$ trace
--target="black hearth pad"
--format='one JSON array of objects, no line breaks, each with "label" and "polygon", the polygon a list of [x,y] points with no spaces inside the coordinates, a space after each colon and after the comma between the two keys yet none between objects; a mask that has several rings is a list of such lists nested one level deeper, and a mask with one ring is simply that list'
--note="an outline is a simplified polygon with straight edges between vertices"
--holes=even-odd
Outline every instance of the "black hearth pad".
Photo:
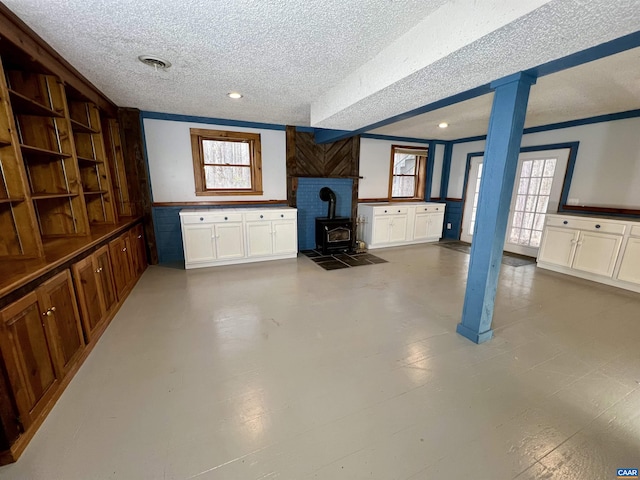
[{"label": "black hearth pad", "polygon": [[344,253],[338,253],[331,255],[323,255],[319,250],[306,250],[300,252],[308,257],[318,265],[326,270],[333,270],[374,264],[387,263],[387,261],[383,259],[368,253],[352,253],[348,254]]}]

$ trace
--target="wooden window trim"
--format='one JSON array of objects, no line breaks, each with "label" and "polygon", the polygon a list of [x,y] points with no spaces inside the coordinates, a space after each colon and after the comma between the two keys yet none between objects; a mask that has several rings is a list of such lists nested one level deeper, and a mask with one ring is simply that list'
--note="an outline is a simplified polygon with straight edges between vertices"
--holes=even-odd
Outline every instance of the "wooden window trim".
[{"label": "wooden window trim", "polygon": [[[389,174],[388,201],[399,202],[407,201],[405,202],[424,200],[424,196],[426,183],[426,167],[428,154],[424,156],[417,156],[418,162],[415,175],[394,175],[394,159],[396,149],[403,149],[411,150],[428,151],[428,146],[420,147],[416,146],[392,145],[391,148]],[[416,178],[416,189],[413,197],[393,197],[392,194],[394,176],[412,176]]]},{"label": "wooden window trim", "polygon": [[[248,195],[263,195],[262,176],[261,147],[260,134],[217,130],[201,129],[190,129],[195,187],[196,196]],[[202,144],[202,140],[248,142],[250,147],[250,164],[247,168],[251,168],[251,189],[207,189],[206,186],[204,165],[204,156]]]}]

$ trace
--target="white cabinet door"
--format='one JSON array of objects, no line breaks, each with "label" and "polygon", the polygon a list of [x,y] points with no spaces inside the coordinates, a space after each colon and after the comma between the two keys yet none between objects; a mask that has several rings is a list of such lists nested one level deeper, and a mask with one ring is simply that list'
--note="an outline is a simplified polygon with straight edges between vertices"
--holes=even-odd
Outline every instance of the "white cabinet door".
[{"label": "white cabinet door", "polygon": [[415,215],[414,232],[413,240],[419,240],[424,239],[429,237],[428,233],[429,227],[429,221],[431,214],[425,213],[420,213]]},{"label": "white cabinet door", "polygon": [[617,257],[622,241],[622,236],[592,232],[583,231],[580,235],[577,246],[572,267],[575,269],[595,274],[611,277],[614,269]]},{"label": "white cabinet door", "polygon": [[261,256],[270,255],[272,252],[272,226],[270,221],[265,221],[261,222],[246,222],[247,236],[247,242],[248,256]]},{"label": "white cabinet door", "polygon": [[580,231],[574,229],[553,227],[548,227],[545,229],[537,261],[560,266],[570,267],[572,262],[577,240]]},{"label": "white cabinet door", "polygon": [[217,259],[220,260],[238,258],[244,257],[243,238],[243,224],[234,222],[235,223],[221,223],[215,225],[216,249]]},{"label": "white cabinet door", "polygon": [[381,244],[388,243],[389,241],[392,217],[388,216],[374,216],[373,227],[372,244]]},{"label": "white cabinet door", "polygon": [[185,259],[187,263],[196,262],[202,262],[215,260],[216,256],[215,251],[215,235],[214,226],[210,224],[195,224],[193,225],[184,225],[184,235]]},{"label": "white cabinet door", "polygon": [[617,279],[633,283],[640,285],[640,238],[629,237],[626,246],[622,259]]},{"label": "white cabinet door", "polygon": [[394,242],[401,242],[405,241],[406,237],[407,229],[407,215],[397,215],[392,217],[390,224],[388,241],[393,243]]},{"label": "white cabinet door", "polygon": [[279,254],[292,253],[297,252],[297,225],[296,221],[286,220],[280,221],[273,221],[272,225],[273,233],[273,254]]},{"label": "white cabinet door", "polygon": [[437,213],[435,214],[430,214],[429,220],[427,224],[426,238],[441,238],[442,234],[444,219],[444,214]]}]

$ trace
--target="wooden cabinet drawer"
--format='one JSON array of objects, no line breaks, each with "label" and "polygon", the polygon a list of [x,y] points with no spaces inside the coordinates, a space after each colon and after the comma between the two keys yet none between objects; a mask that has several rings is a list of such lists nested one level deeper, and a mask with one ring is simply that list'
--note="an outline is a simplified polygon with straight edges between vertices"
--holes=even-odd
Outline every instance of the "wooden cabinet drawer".
[{"label": "wooden cabinet drawer", "polygon": [[280,210],[274,210],[256,211],[246,212],[244,215],[246,221],[265,221],[269,220],[292,219],[297,219],[297,210],[282,209]]},{"label": "wooden cabinet drawer", "polygon": [[420,205],[416,207],[416,214],[423,213],[436,213],[440,212],[444,213],[445,207],[444,205]]},{"label": "wooden cabinet drawer", "polygon": [[625,231],[626,225],[597,219],[583,219],[571,217],[549,217],[547,220],[547,226],[564,227],[589,231],[599,232],[623,235]]}]

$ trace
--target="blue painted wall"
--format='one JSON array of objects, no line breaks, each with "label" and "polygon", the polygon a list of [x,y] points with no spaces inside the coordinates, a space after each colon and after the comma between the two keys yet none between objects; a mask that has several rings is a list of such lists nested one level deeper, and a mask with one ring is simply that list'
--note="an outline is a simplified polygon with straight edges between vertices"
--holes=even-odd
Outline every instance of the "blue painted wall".
[{"label": "blue painted wall", "polygon": [[[460,238],[462,218],[463,208],[464,204],[462,200],[445,200],[446,205],[443,237],[446,239],[452,239],[457,240]],[[450,231],[446,228],[448,223],[451,223],[452,227]]]},{"label": "blue painted wall", "polygon": [[351,217],[352,190],[352,179],[312,178],[299,178],[297,193],[298,223],[298,245],[300,250],[306,250],[315,248],[315,217],[326,217],[328,208],[328,202],[323,202],[319,197],[319,192],[322,187],[330,187],[335,193],[337,198],[336,207],[336,215],[343,217]]}]

